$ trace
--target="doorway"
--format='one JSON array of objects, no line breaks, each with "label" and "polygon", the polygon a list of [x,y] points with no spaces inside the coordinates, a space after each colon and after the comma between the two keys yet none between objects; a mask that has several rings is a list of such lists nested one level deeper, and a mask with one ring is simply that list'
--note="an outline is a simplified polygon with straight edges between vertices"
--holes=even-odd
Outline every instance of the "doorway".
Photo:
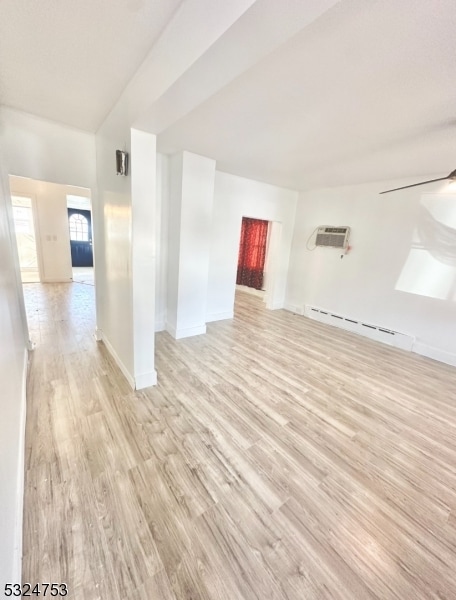
[{"label": "doorway", "polygon": [[74,282],[94,285],[94,275],[92,223],[91,202],[90,198],[73,195],[67,195],[67,207],[70,242],[72,273]]},{"label": "doorway", "polygon": [[92,235],[91,214],[89,210],[76,209],[68,208],[68,216],[70,236],[71,255],[72,267],[93,267]]},{"label": "doorway", "polygon": [[[30,335],[35,343],[39,343],[42,334],[46,335],[50,332],[46,328],[48,307],[41,302],[45,289],[68,290],[64,293],[78,302],[87,291],[86,296],[94,306],[81,305],[84,311],[96,311],[94,290],[85,290],[82,285],[56,287],[61,284],[69,284],[74,280],[71,263],[71,247],[68,208],[77,208],[91,212],[90,189],[86,188],[9,175],[9,183],[11,202],[10,208],[19,244],[18,250],[20,271],[25,299],[25,307]],[[93,267],[86,267],[90,272],[83,275],[84,281],[94,286]],[[83,234],[87,231],[91,241],[93,220],[87,221],[87,228],[80,228]],[[71,303],[76,312],[80,312],[75,303]]]},{"label": "doorway", "polygon": [[236,284],[262,292],[265,288],[265,263],[267,250],[269,227],[269,221],[244,217],[243,216],[242,221],[240,243],[239,248]]}]

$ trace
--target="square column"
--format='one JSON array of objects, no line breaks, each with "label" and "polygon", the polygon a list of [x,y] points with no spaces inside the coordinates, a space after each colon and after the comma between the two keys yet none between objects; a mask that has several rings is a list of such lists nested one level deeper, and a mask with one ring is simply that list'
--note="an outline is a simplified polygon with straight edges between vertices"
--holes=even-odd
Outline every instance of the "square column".
[{"label": "square column", "polygon": [[170,167],[170,201],[168,267],[168,282],[167,331],[176,339],[206,333],[206,315],[209,260],[216,160],[211,159],[185,151],[172,156]]}]

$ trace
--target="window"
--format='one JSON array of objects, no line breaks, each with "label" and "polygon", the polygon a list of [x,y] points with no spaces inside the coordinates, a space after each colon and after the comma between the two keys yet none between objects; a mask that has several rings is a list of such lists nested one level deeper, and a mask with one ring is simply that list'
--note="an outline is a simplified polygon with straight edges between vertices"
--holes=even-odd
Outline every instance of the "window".
[{"label": "window", "polygon": [[80,214],[77,213],[70,216],[69,219],[70,239],[77,241],[89,241],[89,226],[87,218]]}]

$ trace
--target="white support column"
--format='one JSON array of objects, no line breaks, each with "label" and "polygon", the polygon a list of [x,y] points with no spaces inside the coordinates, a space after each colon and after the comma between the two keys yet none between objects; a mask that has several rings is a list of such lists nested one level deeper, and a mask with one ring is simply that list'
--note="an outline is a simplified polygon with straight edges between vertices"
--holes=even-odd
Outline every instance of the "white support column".
[{"label": "white support column", "polygon": [[167,331],[177,339],[205,333],[210,242],[216,161],[185,151],[172,157],[171,164],[168,266],[168,290]]},{"label": "white support column", "polygon": [[132,213],[132,285],[134,368],[134,377],[136,390],[156,384],[157,376],[154,366],[155,306],[155,272],[156,248],[155,229],[156,179],[156,136],[136,129],[131,129],[131,191]]}]

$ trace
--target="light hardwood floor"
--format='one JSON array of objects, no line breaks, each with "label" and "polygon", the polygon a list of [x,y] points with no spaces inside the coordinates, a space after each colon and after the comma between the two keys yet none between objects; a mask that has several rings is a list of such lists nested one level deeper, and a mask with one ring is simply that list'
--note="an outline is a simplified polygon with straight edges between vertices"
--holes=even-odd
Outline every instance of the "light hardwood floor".
[{"label": "light hardwood floor", "polygon": [[37,344],[30,371],[27,418],[23,582],[67,581],[72,600],[318,600],[454,600],[456,596],[456,369],[281,311],[266,311],[258,298],[238,293],[235,320],[209,324],[207,335],[175,342],[167,333],[157,334],[158,387],[133,393],[103,346],[94,341],[93,287],[74,283],[24,286],[32,334]]}]

